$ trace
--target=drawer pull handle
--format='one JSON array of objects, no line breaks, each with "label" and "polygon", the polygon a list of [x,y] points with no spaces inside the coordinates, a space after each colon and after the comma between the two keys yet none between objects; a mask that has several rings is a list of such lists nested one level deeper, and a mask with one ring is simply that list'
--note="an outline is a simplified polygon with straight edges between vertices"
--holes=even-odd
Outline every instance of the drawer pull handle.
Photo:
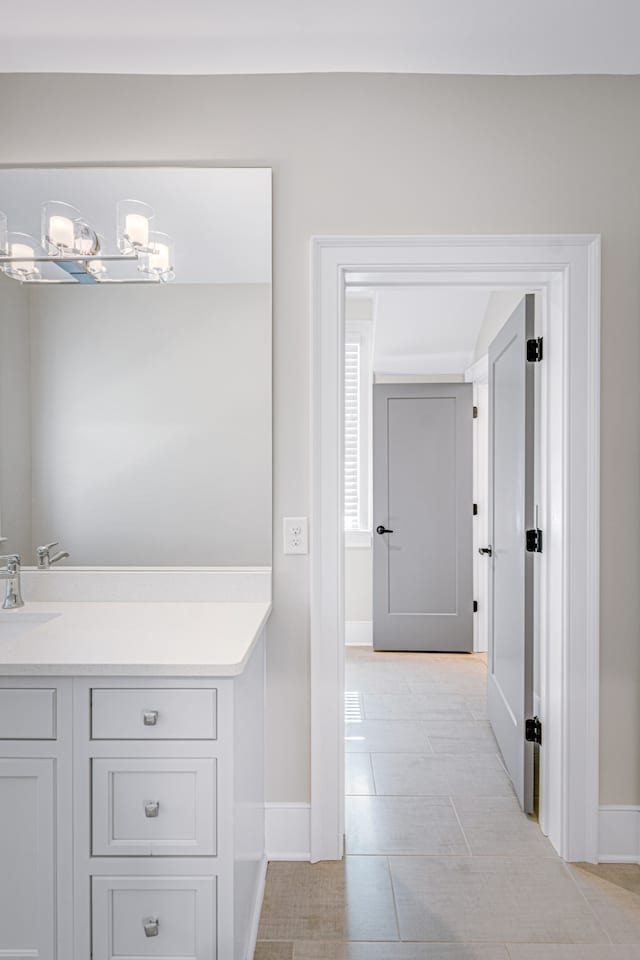
[{"label": "drawer pull handle", "polygon": [[157,724],[158,716],[158,711],[156,710],[143,711],[143,721],[144,725],[149,726],[154,726]]},{"label": "drawer pull handle", "polygon": [[143,920],[144,933],[146,937],[154,937],[158,936],[159,932],[159,922],[158,918],[147,918]]},{"label": "drawer pull handle", "polygon": [[159,801],[149,801],[144,803],[144,807],[145,817],[150,818],[154,818],[158,817],[159,811]]}]

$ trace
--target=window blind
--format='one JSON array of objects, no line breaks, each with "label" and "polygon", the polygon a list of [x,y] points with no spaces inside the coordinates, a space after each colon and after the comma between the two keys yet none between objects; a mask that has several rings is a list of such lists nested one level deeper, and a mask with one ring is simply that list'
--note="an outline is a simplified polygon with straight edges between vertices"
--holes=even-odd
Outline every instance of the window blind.
[{"label": "window blind", "polygon": [[360,407],[360,343],[345,343],[344,436],[344,510],[345,530],[356,530],[360,528],[361,507],[360,502],[360,447],[361,414]]}]

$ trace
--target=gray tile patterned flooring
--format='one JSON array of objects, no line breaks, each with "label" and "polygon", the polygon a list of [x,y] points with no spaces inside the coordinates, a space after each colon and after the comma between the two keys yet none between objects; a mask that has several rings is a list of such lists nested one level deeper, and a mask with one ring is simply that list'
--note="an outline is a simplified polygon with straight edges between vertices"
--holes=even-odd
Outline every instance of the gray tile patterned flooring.
[{"label": "gray tile patterned flooring", "polygon": [[342,863],[270,863],[255,960],[640,960],[640,865],[566,865],[560,860],[533,820],[521,814],[486,718],[486,664],[478,655],[410,654],[376,654],[369,648],[347,649],[347,822],[346,855]]}]

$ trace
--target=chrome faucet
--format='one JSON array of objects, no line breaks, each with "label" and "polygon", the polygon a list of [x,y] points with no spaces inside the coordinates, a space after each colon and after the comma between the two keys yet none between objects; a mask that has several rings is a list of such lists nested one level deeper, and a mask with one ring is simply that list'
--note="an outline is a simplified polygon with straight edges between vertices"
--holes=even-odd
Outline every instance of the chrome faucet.
[{"label": "chrome faucet", "polygon": [[4,569],[0,568],[0,580],[6,580],[7,584],[5,597],[2,605],[3,609],[8,610],[15,609],[24,606],[24,602],[21,593],[20,575],[21,567],[21,558],[17,553],[4,556],[0,556],[0,561],[4,561],[6,565]]},{"label": "chrome faucet", "polygon": [[58,562],[70,556],[69,552],[61,551],[51,556],[50,550],[59,545],[59,542],[53,542],[37,548],[37,565],[39,570],[47,569]]}]

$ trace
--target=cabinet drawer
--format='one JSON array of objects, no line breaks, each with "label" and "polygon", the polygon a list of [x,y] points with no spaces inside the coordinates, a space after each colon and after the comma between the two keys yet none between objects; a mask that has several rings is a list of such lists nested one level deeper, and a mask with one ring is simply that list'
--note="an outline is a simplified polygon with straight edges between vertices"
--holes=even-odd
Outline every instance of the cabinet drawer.
[{"label": "cabinet drawer", "polygon": [[56,739],[56,690],[43,688],[13,688],[1,687],[0,692],[0,739]]},{"label": "cabinet drawer", "polygon": [[125,759],[99,758],[92,761],[92,831],[94,856],[216,856],[216,761],[212,759]]},{"label": "cabinet drawer", "polygon": [[216,957],[216,877],[110,877],[94,876],[92,881],[93,941],[93,960],[131,960],[139,958],[170,958],[174,960],[211,960]]},{"label": "cabinet drawer", "polygon": [[91,699],[91,739],[134,739],[138,740],[201,739],[216,739],[217,733],[216,714],[216,690],[197,688],[192,689],[156,688],[93,688]]}]

